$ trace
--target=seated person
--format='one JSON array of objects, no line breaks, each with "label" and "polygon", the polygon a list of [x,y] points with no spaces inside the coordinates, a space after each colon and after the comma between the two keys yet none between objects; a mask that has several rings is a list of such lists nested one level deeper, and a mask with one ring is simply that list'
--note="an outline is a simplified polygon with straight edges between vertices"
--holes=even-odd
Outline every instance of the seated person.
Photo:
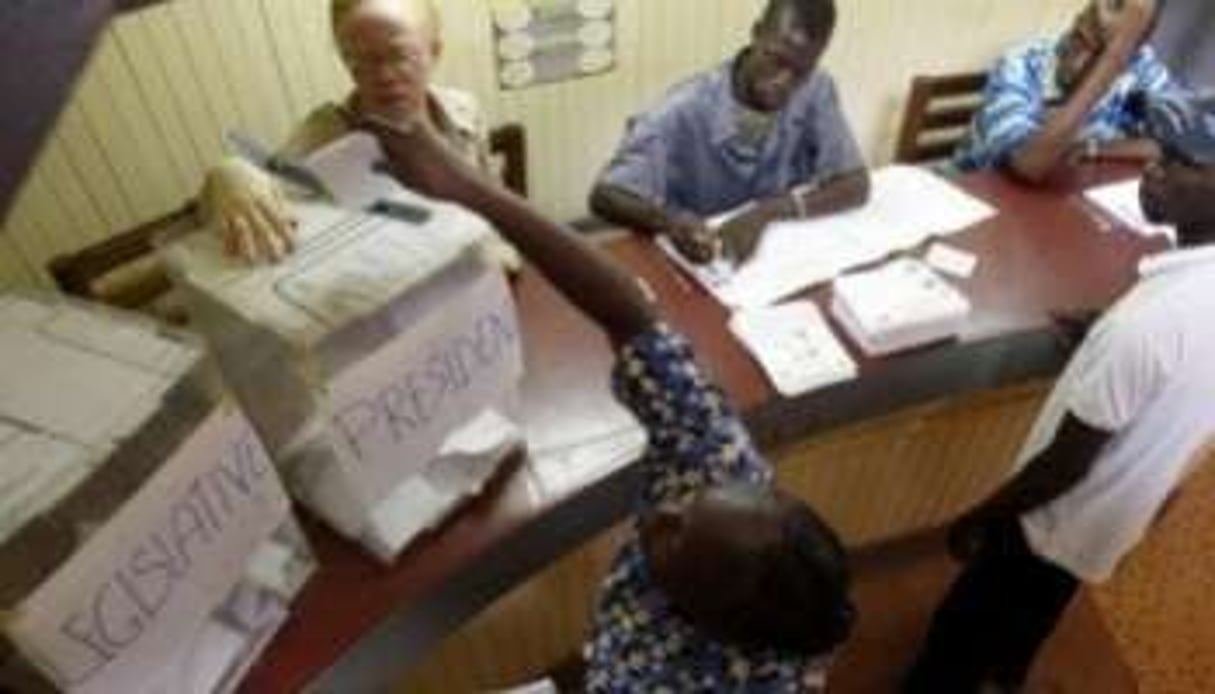
[{"label": "seated person", "polygon": [[[374,113],[395,122],[405,122],[423,113],[450,148],[489,175],[488,137],[479,107],[473,95],[429,83],[434,63],[442,53],[440,19],[430,0],[332,0],[332,26],[341,57],[356,85],[345,106],[355,113]],[[292,249],[294,221],[276,179],[240,158],[230,158],[209,172],[200,201],[206,219],[217,224],[229,255],[251,261],[280,259]],[[318,107],[293,133],[279,154],[300,159],[352,131],[337,104]]]},{"label": "seated person", "polygon": [[1023,468],[990,498],[956,522],[950,532],[950,549],[967,563],[939,610],[903,691],[919,694],[1019,691],[1042,644],[1049,637],[1082,582],[1104,582],[1141,539],[1215,437],[1215,287],[1215,110],[1149,107],[1148,119],[1166,149],[1166,161],[1145,173],[1142,196],[1145,212],[1156,221],[1177,224],[1181,248],[1145,262],[1140,283],[1110,310],[1087,337],[1056,385],[1022,453]]},{"label": "seated person", "polygon": [[582,239],[544,219],[504,189],[492,186],[447,151],[425,122],[405,131],[376,119],[366,125],[380,137],[397,178],[413,189],[466,206],[491,220],[549,281],[604,330],[616,348],[615,393],[649,432],[649,450],[640,463],[643,479],[634,533],[620,553],[602,591],[589,652],[588,690],[594,692],[821,691],[824,657],[848,635],[854,620],[845,552],[833,531],[804,503],[772,486],[772,470],[755,449],[735,408],[696,364],[690,343],[659,319],[636,279]]},{"label": "seated person", "polygon": [[[750,256],[769,221],[828,214],[863,204],[868,194],[868,177],[863,160],[841,109],[833,79],[817,68],[837,23],[834,0],[771,0],[753,29],[751,44],[733,59],[672,89],[658,107],[633,119],[621,146],[593,189],[589,202],[594,213],[605,220],[653,236],[666,235],[691,261],[708,262],[723,245],[739,261]],[[710,229],[709,219],[754,202],[716,232]]]},{"label": "seated person", "polygon": [[1038,40],[1011,51],[1000,60],[990,74],[983,105],[953,163],[963,172],[998,167],[1029,183],[1043,183],[1067,163],[1079,159],[1148,161],[1159,153],[1149,139],[1142,137],[1142,120],[1134,105],[1140,98],[1160,93],[1173,85],[1169,72],[1145,43],[1156,18],[1156,0],[1091,0],[1062,38]]}]

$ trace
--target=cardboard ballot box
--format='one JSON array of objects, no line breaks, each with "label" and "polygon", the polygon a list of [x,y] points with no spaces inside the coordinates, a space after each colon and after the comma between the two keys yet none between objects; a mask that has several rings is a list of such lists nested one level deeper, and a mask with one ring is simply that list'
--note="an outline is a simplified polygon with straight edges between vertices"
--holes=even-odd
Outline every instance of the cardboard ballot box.
[{"label": "cardboard ballot box", "polygon": [[194,326],[205,334],[220,358],[225,376],[261,433],[294,496],[343,535],[360,542],[382,560],[390,561],[413,539],[436,524],[463,499],[482,490],[507,454],[522,444],[514,416],[523,367],[519,333],[512,296],[500,267],[486,260],[480,248],[491,229],[485,221],[464,209],[415,196],[395,199],[422,212],[407,218],[305,203],[294,206],[300,225],[296,252],[279,264],[255,267],[224,258],[217,235],[208,229],[164,245],[162,252],[183,295]]},{"label": "cardboard ballot box", "polygon": [[5,641],[0,653],[0,690],[92,692],[217,692],[230,691],[287,614],[290,602],[312,570],[312,557],[291,518],[287,496],[254,429],[220,386],[217,372],[198,342],[140,319],[59,299],[0,295],[0,616]]}]

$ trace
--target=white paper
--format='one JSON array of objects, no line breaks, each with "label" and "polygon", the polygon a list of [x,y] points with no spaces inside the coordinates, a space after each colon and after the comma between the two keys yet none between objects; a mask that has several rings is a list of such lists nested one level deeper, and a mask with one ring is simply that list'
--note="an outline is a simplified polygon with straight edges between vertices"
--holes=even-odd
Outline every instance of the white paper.
[{"label": "white paper", "polygon": [[481,412],[487,403],[496,402],[516,389],[523,372],[522,348],[512,296],[501,273],[484,272],[457,294],[445,297],[442,309],[426,312],[411,328],[336,377],[329,386],[332,428],[349,448],[347,475],[356,483],[367,507],[373,506],[408,476],[418,473],[431,461],[449,435]]},{"label": "white paper", "polygon": [[730,269],[683,266],[711,293],[728,307],[739,308],[764,306],[831,279],[851,269],[915,247],[931,237],[959,232],[992,217],[996,210],[930,172],[916,167],[891,166],[872,173],[871,199],[863,208],[812,220],[774,223],[766,230],[754,256],[742,267]]},{"label": "white paper", "polygon": [[925,262],[935,269],[960,279],[967,279],[973,276],[978,264],[978,256],[943,243],[935,243],[930,248],[925,258]]},{"label": "white paper", "polygon": [[776,306],[753,309],[734,314],[728,326],[760,364],[779,392],[786,397],[796,397],[817,389],[857,378],[857,366],[834,334],[816,306],[810,301],[797,301]]},{"label": "white paper", "polygon": [[1171,238],[1175,237],[1175,230],[1172,226],[1152,224],[1144,215],[1140,199],[1141,180],[1137,179],[1132,180],[1095,187],[1084,192],[1085,198],[1116,220],[1122,226],[1131,231],[1147,237],[1165,235]]},{"label": "white paper", "polygon": [[309,156],[306,163],[310,170],[320,178],[339,206],[354,210],[364,209],[378,200],[389,198],[405,190],[391,176],[381,173],[385,157],[377,140],[371,134],[356,132],[337,140]]},{"label": "white paper", "polygon": [[970,311],[970,304],[966,297],[921,261],[901,257],[877,269],[840,278],[834,285],[832,312],[854,339],[868,354],[883,355],[951,337],[962,326]]},{"label": "white paper", "polygon": [[63,439],[105,451],[161,406],[161,398],[190,364],[201,356],[194,348],[166,339],[140,327],[91,315],[85,309],[64,305],[48,310],[33,301],[13,300],[7,303],[9,311],[20,311],[25,319],[0,326],[0,416]]},{"label": "white paper", "polygon": [[17,428],[0,421],[0,544],[45,509],[53,507],[89,474],[97,452],[73,443],[28,430]]},{"label": "white paper", "polygon": [[288,502],[270,462],[247,421],[237,411],[217,410],[154,476],[52,576],[18,607],[6,628],[19,649],[63,689],[78,693],[143,692],[156,683],[146,677],[178,654],[182,642],[198,632],[246,571],[246,562],[259,545],[288,517]]}]

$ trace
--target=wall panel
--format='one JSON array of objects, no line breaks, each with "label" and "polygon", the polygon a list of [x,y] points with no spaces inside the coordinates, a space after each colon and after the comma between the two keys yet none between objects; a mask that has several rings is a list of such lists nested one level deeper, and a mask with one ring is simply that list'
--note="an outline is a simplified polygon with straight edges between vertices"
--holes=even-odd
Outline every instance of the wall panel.
[{"label": "wall panel", "polygon": [[[341,98],[349,88],[329,38],[327,0],[172,0],[117,21],[96,53],[71,103],[3,230],[10,238],[0,245],[0,287],[45,282],[41,269],[49,258],[176,208],[199,184],[206,166],[223,153],[222,132],[234,126],[272,142],[283,140],[293,123],[322,101]],[[507,93],[497,91],[487,0],[439,0],[447,34],[440,78],[478,93],[493,121],[522,121],[530,133],[534,200],[551,214],[566,219],[584,216],[586,190],[617,142],[628,115],[656,100],[671,83],[731,56],[744,41],[762,0],[619,0],[619,66],[613,73],[575,82]],[[907,83],[914,73],[972,69],[987,64],[1008,42],[1061,27],[1080,0],[1023,0],[1013,3],[990,0],[852,0],[840,2],[841,25],[825,62],[840,83],[845,105],[861,143],[875,164],[888,160]]]}]

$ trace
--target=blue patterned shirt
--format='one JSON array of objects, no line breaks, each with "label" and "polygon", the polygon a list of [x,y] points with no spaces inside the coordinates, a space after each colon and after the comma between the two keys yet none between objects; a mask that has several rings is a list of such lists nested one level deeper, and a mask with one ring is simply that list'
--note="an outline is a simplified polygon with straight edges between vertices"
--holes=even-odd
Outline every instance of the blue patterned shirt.
[{"label": "blue patterned shirt", "polygon": [[[618,555],[601,591],[592,638],[587,647],[589,693],[636,692],[682,694],[700,692],[783,693],[821,692],[826,670],[825,661],[814,662],[766,650],[740,648],[711,639],[674,613],[668,601],[654,584],[635,530]],[[663,505],[683,502],[707,487],[733,481],[771,483],[772,471],[755,449],[737,413],[720,390],[709,382],[696,366],[689,341],[662,325],[635,338],[622,350],[613,375],[615,393],[647,429],[650,444],[642,462],[644,479],[639,511],[642,517]]]},{"label": "blue patterned shirt", "polygon": [[[1032,42],[1005,55],[991,72],[985,92],[983,105],[954,161],[959,170],[970,171],[1005,165],[1013,153],[1043,127],[1051,112],[1064,99],[1056,77],[1060,40],[1045,39]],[[1139,92],[1156,94],[1173,85],[1167,66],[1159,61],[1151,47],[1144,47],[1137,52],[1126,72],[1116,80],[1108,93],[1089,114],[1077,138],[1077,142],[1095,141],[1101,143],[1140,136],[1143,123],[1127,108],[1131,95]]]},{"label": "blue patterned shirt", "polygon": [[622,188],[666,210],[708,217],[729,211],[757,199],[783,194],[796,186],[813,181],[823,181],[864,169],[865,163],[841,109],[835,82],[822,70],[810,76],[778,114],[760,114],[736,101],[732,84],[734,61],[730,61],[693,77],[671,89],[658,106],[633,118],[623,141],[598,182]]}]

